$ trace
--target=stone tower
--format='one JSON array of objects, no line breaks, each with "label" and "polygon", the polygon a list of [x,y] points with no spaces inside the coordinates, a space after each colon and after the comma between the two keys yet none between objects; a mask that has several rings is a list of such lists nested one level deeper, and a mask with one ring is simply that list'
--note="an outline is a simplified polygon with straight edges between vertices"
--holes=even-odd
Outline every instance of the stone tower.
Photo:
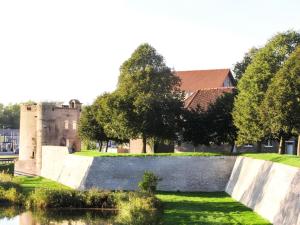
[{"label": "stone tower", "polygon": [[55,103],[22,104],[20,111],[20,144],[19,159],[14,167],[17,174],[28,174],[39,175],[42,166],[41,162],[42,156],[42,145],[67,146],[73,151],[80,151],[80,140],[77,131],[78,123],[80,116],[81,108],[81,104],[78,100],[74,99],[69,101],[69,105],[66,105]]}]

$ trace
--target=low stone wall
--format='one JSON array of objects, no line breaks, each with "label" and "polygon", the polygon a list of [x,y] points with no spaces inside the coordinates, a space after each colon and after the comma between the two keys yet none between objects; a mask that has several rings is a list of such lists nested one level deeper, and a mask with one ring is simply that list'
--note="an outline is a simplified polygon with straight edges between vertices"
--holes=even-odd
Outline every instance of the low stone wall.
[{"label": "low stone wall", "polygon": [[274,163],[267,161],[242,157],[237,157],[232,173],[226,188],[226,192],[234,198],[255,211],[272,222],[275,225],[300,225],[300,169],[293,167],[277,163]]},{"label": "low stone wall", "polygon": [[145,171],[151,171],[162,179],[158,186],[158,190],[171,191],[205,191],[209,192],[218,191],[224,191],[235,161],[235,157],[221,156],[207,157],[167,156],[128,157],[86,157],[69,154],[66,147],[47,146],[43,146],[42,168],[41,173],[42,176],[59,182],[71,187],[81,189],[96,187],[103,189],[114,190],[134,190],[138,188],[138,183],[141,179]]}]

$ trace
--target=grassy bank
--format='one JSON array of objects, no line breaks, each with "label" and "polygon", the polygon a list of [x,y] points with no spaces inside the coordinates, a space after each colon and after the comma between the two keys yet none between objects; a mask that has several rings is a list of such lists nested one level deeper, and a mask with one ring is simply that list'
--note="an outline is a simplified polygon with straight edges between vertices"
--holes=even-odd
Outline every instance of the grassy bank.
[{"label": "grassy bank", "polygon": [[243,153],[245,154],[241,154],[241,156],[249,157],[251,158],[265,160],[279,163],[300,168],[300,157],[299,157],[295,155],[283,155],[275,153]]},{"label": "grassy bank", "polygon": [[228,195],[225,193],[180,193],[162,192],[156,195],[162,202],[164,206],[164,213],[162,216],[162,223],[165,225],[171,225],[175,224],[179,225],[198,224],[208,225],[239,224],[266,225],[270,223],[251,210],[240,203],[234,200]]},{"label": "grassy bank", "polygon": [[73,154],[81,156],[98,157],[140,157],[159,156],[197,156],[201,157],[206,156],[218,156],[229,155],[224,153],[204,152],[195,152],[175,153],[157,153],[153,154],[145,153],[136,154],[126,153],[103,153],[98,151],[92,150],[85,150],[78,152],[77,152]]}]

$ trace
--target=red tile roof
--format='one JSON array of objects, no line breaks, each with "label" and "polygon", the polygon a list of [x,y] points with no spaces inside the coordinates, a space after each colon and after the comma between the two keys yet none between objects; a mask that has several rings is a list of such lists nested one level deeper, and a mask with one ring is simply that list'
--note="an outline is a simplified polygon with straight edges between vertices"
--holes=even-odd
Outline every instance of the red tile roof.
[{"label": "red tile roof", "polygon": [[185,91],[189,93],[192,93],[200,89],[206,88],[210,88],[223,87],[224,82],[228,75],[233,82],[233,80],[232,73],[231,75],[230,69],[215,69],[213,70],[204,70],[182,71],[176,71],[176,75],[181,79],[181,90]]},{"label": "red tile roof", "polygon": [[195,92],[185,100],[185,108],[194,109],[196,109],[199,105],[203,110],[207,110],[209,105],[214,103],[217,99],[217,98],[221,96],[225,93],[232,93],[235,88],[236,87],[218,87],[220,88],[200,89]]}]

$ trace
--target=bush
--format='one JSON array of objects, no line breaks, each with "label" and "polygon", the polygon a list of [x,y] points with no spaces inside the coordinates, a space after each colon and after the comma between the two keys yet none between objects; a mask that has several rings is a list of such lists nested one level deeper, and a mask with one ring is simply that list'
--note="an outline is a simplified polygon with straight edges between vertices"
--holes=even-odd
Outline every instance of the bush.
[{"label": "bush", "polygon": [[28,198],[27,201],[26,205],[29,207],[44,208],[77,208],[84,207],[84,197],[82,193],[82,192],[74,190],[67,190],[41,189],[37,189],[31,193]]},{"label": "bush", "polygon": [[156,191],[158,182],[162,180],[161,179],[153,173],[149,171],[145,171],[142,180],[140,181],[138,185],[141,191],[149,193],[153,193],[152,194]]},{"label": "bush", "polygon": [[35,208],[114,208],[115,204],[114,197],[112,192],[106,192],[99,190],[95,189],[91,189],[86,191],[70,190],[59,190],[41,189],[37,189],[29,195],[27,202],[27,206]]},{"label": "bush", "polygon": [[159,201],[154,195],[145,193],[140,193],[131,192],[127,193],[122,193],[116,194],[117,204],[118,202],[118,207],[119,212],[116,219],[117,224],[136,225],[144,224],[151,225],[157,224],[158,220],[159,220],[159,216],[157,208],[160,206]]},{"label": "bush", "polygon": [[14,173],[14,164],[12,163],[8,164],[0,164],[0,173],[4,173],[13,175]]},{"label": "bush", "polygon": [[84,192],[85,206],[85,207],[90,208],[114,208],[115,206],[115,201],[112,192],[103,191],[96,189],[91,189],[89,190]]}]

